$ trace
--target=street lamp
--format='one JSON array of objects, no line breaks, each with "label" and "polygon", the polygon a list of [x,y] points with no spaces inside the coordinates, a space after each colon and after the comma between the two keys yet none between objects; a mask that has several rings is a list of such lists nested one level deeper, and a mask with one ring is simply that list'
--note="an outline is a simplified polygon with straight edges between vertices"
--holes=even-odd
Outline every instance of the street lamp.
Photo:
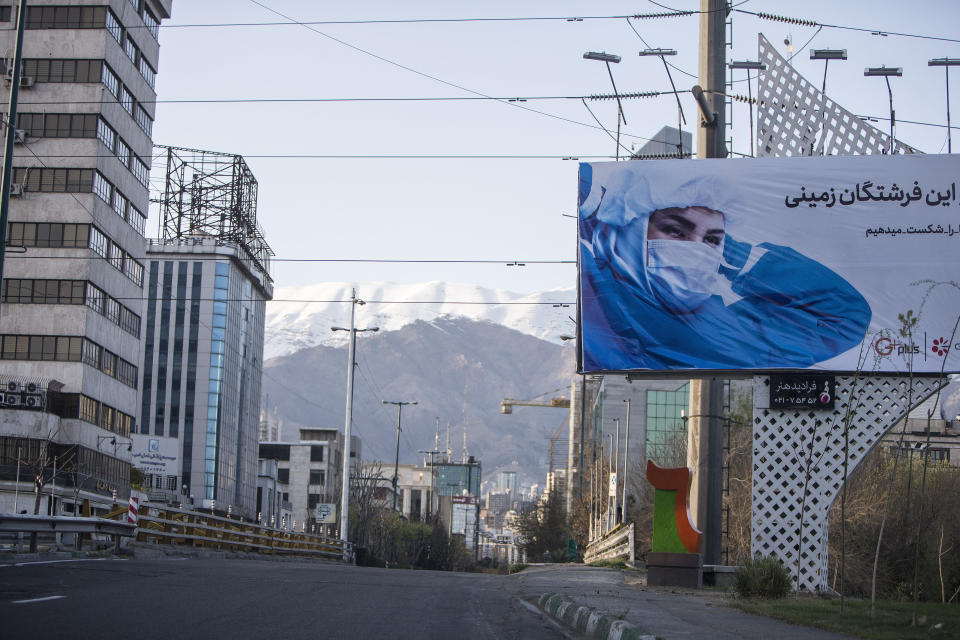
[{"label": "street lamp", "polygon": [[949,78],[949,68],[952,66],[960,66],[960,58],[941,58],[937,59],[932,59],[928,61],[928,66],[941,66],[945,68],[946,84],[946,108],[948,137],[948,153],[952,153],[952,132],[950,123]]},{"label": "street lamp", "polygon": [[864,72],[864,77],[884,77],[888,91],[890,110],[890,140],[889,153],[892,154],[894,149],[895,112],[893,106],[892,91],[889,80],[890,76],[897,77],[902,77],[902,68],[881,66],[881,67],[866,68]]},{"label": "street lamp", "polygon": [[382,400],[382,404],[386,405],[391,404],[397,406],[397,431],[396,446],[395,469],[393,479],[393,510],[396,511],[397,503],[398,473],[399,449],[401,426],[401,419],[402,407],[406,405],[417,405],[418,401],[392,401]]},{"label": "street lamp", "polygon": [[331,327],[331,331],[349,331],[348,363],[344,439],[344,447],[341,508],[341,525],[340,538],[346,543],[348,536],[350,452],[350,446],[353,398],[353,382],[355,363],[355,353],[356,333],[361,332],[376,332],[380,329],[376,327],[361,329],[355,328],[355,314],[356,306],[366,304],[357,298],[355,289],[353,289],[351,299],[350,328]]},{"label": "street lamp", "polygon": [[754,134],[752,89],[750,73],[751,70],[766,70],[766,64],[758,61],[733,61],[727,65],[730,70],[742,69],[747,71],[748,106],[749,110],[750,144],[750,156],[754,157]]},{"label": "street lamp", "polygon": [[[824,60],[825,64],[821,94],[826,98],[825,90],[828,66],[830,60],[847,60],[847,51],[844,49],[810,49],[810,60]],[[823,155],[825,135],[821,135],[819,146],[820,155]],[[822,129],[825,117],[824,110],[821,109],[820,117]],[[813,153],[813,149],[811,149],[811,156]]]},{"label": "street lamp", "polygon": [[626,522],[626,510],[628,486],[628,479],[629,475],[628,471],[629,451],[630,412],[631,404],[631,398],[627,398],[622,401],[627,404],[626,415],[626,424],[624,468],[624,487],[622,501],[621,518],[622,522]]},{"label": "street lamp", "polygon": [[622,104],[615,83],[609,63],[620,63],[621,57],[617,55],[604,52],[592,52],[588,51],[583,54],[583,59],[602,61],[605,63],[613,88],[615,97],[618,105],[617,133],[616,142],[616,159],[619,160],[620,142],[620,123],[627,124],[623,113]]},{"label": "street lamp", "polygon": [[678,133],[679,137],[678,144],[678,157],[683,158],[683,149],[682,126],[686,124],[685,115],[670,70],[669,66],[664,57],[677,55],[677,50],[673,49],[655,48],[641,50],[638,55],[642,57],[651,56],[655,56],[660,58],[663,64],[669,79],[678,107]]}]

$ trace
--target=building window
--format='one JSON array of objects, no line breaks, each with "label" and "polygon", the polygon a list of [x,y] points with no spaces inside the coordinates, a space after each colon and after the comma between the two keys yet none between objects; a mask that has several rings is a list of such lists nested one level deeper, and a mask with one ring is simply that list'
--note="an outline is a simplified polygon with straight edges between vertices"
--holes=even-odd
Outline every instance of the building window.
[{"label": "building window", "polygon": [[311,470],[309,477],[309,485],[316,485],[325,486],[325,470]]},{"label": "building window", "polygon": [[646,407],[647,423],[647,457],[662,466],[675,466],[685,460],[686,426],[682,418],[689,405],[689,382],[675,391],[655,390],[648,390]]},{"label": "building window", "polygon": [[145,5],[142,12],[142,18],[148,30],[156,40],[158,37],[159,21]]},{"label": "building window", "polygon": [[110,152],[115,153],[116,145],[117,135],[113,128],[108,125],[104,119],[100,118],[97,127],[97,136],[101,142],[105,145]]},{"label": "building window", "polygon": [[6,303],[64,304],[84,304],[84,281],[66,280],[20,279],[4,279],[2,286],[2,301]]},{"label": "building window", "polygon": [[87,283],[86,292],[86,302],[87,306],[101,315],[104,314],[106,294],[100,289],[91,283]]},{"label": "building window", "polygon": [[324,458],[324,445],[311,445],[310,450],[310,458],[311,462],[323,462]]},{"label": "building window", "polygon": [[108,254],[109,239],[98,228],[91,226],[89,229],[89,248],[102,257],[106,258]]},{"label": "building window", "polygon": [[94,137],[97,133],[97,114],[19,113],[17,117],[17,128],[22,129],[31,137],[40,137],[87,138]]},{"label": "building window", "polygon": [[107,29],[117,42],[119,44],[121,44],[123,39],[123,29],[117,17],[111,10],[107,9],[105,19],[105,25]]},{"label": "building window", "polygon": [[120,91],[119,101],[124,110],[130,115],[133,116],[134,106],[134,99],[132,95],[125,86],[121,86]]},{"label": "building window", "polygon": [[278,482],[285,484],[289,484],[289,469],[278,469]]},{"label": "building window", "polygon": [[93,186],[95,170],[91,169],[78,169],[35,167],[14,167],[14,182],[23,185],[24,190],[35,192],[71,193],[91,192]]},{"label": "building window", "polygon": [[103,6],[33,6],[27,7],[25,29],[92,29],[109,27],[107,16],[107,8]]},{"label": "building window", "polygon": [[145,109],[137,102],[134,109],[134,117],[137,124],[148,136],[152,136],[152,129],[153,121]]},{"label": "building window", "polygon": [[[34,82],[61,83],[85,83],[106,82],[101,67],[106,67],[102,60],[96,59],[60,59],[41,58],[37,59],[24,59],[22,63],[22,75],[33,78]],[[117,76],[113,74],[114,81],[118,82]],[[4,63],[4,72],[6,72],[6,63]]]},{"label": "building window", "polygon": [[101,81],[110,94],[116,98],[119,94],[120,81],[118,77],[106,63],[102,63]]}]

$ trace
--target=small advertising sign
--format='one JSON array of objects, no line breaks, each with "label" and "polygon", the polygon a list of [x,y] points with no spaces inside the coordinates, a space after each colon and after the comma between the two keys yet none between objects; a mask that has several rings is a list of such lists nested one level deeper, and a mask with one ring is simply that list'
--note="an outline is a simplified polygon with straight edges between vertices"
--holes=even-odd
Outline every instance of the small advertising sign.
[{"label": "small advertising sign", "polygon": [[617,496],[617,473],[611,473],[609,477],[609,483],[608,496],[613,497]]},{"label": "small advertising sign", "polygon": [[835,400],[835,376],[795,374],[797,375],[770,375],[770,409],[833,409]]},{"label": "small advertising sign", "polygon": [[336,522],[336,505],[329,503],[319,503],[316,508],[316,522],[323,524],[331,524]]}]

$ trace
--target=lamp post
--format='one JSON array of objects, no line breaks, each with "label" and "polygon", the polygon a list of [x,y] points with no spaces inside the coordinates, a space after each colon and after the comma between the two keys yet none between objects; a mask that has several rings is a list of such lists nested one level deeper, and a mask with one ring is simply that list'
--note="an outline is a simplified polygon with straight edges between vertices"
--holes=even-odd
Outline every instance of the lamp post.
[{"label": "lamp post", "polygon": [[619,438],[620,428],[620,418],[614,418],[615,428],[614,464],[614,472],[616,480],[614,487],[613,506],[614,517],[613,518],[613,524],[615,525],[619,523],[619,519],[617,516],[617,510],[619,495],[619,484],[620,480],[619,465],[619,446],[620,442]]},{"label": "lamp post", "polygon": [[664,57],[677,55],[677,50],[673,49],[654,48],[639,51],[639,56],[643,57],[650,56],[655,56],[660,58],[663,64],[667,74],[677,102],[678,110],[678,157],[683,158],[683,149],[682,126],[686,124],[685,117],[676,87],[672,78],[669,66]]},{"label": "lamp post", "polygon": [[395,468],[393,478],[393,510],[396,511],[397,503],[398,475],[399,449],[401,426],[401,419],[402,407],[406,405],[417,405],[418,401],[392,401],[382,400],[382,404],[386,405],[391,404],[397,406],[397,428],[396,447]]},{"label": "lamp post", "polygon": [[892,91],[889,80],[890,76],[897,77],[902,77],[902,68],[881,66],[881,67],[866,68],[864,72],[864,77],[884,77],[888,91],[890,111],[890,144],[888,153],[893,154],[894,147],[895,113],[893,106]]},{"label": "lamp post", "polygon": [[621,57],[617,55],[604,52],[596,52],[588,51],[583,54],[583,59],[602,61],[605,63],[613,88],[618,107],[616,147],[616,160],[619,160],[620,142],[620,123],[627,124],[624,115],[621,102],[610,67],[610,63],[620,63]]},{"label": "lamp post", "polygon": [[952,66],[960,66],[960,58],[940,58],[938,59],[932,59],[928,61],[928,66],[941,66],[945,68],[946,88],[946,109],[948,136],[948,153],[952,153],[952,133],[950,121],[950,105],[949,82],[949,68]]},{"label": "lamp post", "polygon": [[356,306],[366,304],[361,300],[357,298],[355,289],[353,288],[351,300],[350,327],[331,327],[331,331],[349,331],[348,362],[344,437],[344,449],[342,483],[340,539],[346,543],[348,536],[348,526],[349,488],[351,432],[353,396],[353,384],[355,361],[355,353],[356,333],[361,332],[375,332],[380,329],[376,327],[361,329],[355,328],[355,314]]},{"label": "lamp post", "polygon": [[[830,60],[847,60],[847,51],[844,49],[810,49],[810,60],[824,60],[825,65],[821,92],[825,98],[825,90],[828,66]],[[824,136],[822,134],[819,146],[820,155],[823,155],[824,145]],[[821,121],[821,127],[822,129],[825,116],[823,109],[821,109],[820,117]],[[811,155],[813,155],[813,149],[811,149]]]},{"label": "lamp post", "polygon": [[622,401],[627,404],[626,415],[625,453],[624,460],[624,487],[622,500],[621,521],[626,523],[626,511],[628,484],[629,442],[630,420],[630,415],[631,399],[627,398]]},{"label": "lamp post", "polygon": [[750,137],[750,156],[754,157],[754,125],[753,116],[752,89],[750,73],[751,70],[766,70],[766,64],[758,61],[733,61],[727,65],[730,70],[743,69],[747,71],[747,79]]}]

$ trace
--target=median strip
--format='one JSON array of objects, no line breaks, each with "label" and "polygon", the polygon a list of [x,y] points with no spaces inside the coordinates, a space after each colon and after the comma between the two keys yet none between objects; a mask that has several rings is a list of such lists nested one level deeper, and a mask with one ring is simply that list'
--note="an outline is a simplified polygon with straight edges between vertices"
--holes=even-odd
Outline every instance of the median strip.
[{"label": "median strip", "polygon": [[578,604],[561,594],[553,593],[547,593],[540,596],[537,603],[540,608],[554,618],[591,638],[598,640],[655,640],[655,636],[636,626],[624,620],[603,614],[594,609]]}]

